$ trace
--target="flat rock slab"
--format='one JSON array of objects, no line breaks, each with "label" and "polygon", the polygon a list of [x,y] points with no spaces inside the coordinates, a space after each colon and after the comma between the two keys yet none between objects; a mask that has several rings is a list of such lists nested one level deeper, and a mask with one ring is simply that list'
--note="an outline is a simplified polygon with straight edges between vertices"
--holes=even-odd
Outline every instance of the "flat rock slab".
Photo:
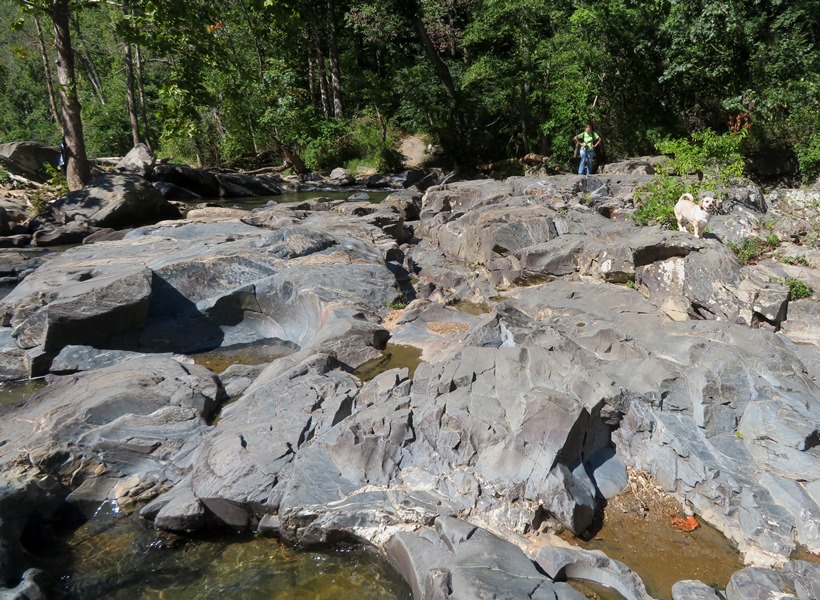
[{"label": "flat rock slab", "polygon": [[361,350],[353,340],[365,340],[381,348],[385,336],[376,316],[398,293],[395,278],[385,266],[383,256],[371,240],[352,237],[339,226],[338,233],[323,233],[314,228],[295,225],[284,231],[270,231],[236,221],[220,223],[190,223],[134,230],[121,240],[69,249],[25,279],[0,304],[0,315],[19,348],[54,354],[70,344],[101,345],[122,350],[194,352],[219,347],[247,345],[271,338],[301,346],[318,334],[354,367],[377,354]]}]

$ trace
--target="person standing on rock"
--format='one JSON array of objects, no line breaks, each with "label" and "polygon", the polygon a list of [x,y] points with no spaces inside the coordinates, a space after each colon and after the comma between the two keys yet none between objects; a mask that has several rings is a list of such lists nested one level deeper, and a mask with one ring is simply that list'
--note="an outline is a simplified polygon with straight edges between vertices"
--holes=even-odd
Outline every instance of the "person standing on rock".
[{"label": "person standing on rock", "polygon": [[573,139],[580,147],[580,152],[581,158],[578,170],[578,174],[584,174],[584,171],[588,175],[594,172],[594,166],[595,150],[600,144],[602,139],[598,134],[593,131],[592,123],[588,122],[584,131],[573,137]]}]

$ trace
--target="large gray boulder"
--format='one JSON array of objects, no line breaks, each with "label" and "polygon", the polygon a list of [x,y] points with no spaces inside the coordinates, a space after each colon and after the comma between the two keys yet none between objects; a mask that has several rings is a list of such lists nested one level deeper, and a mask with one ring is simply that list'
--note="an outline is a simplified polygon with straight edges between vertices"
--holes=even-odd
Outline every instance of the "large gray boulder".
[{"label": "large gray boulder", "polygon": [[184,165],[168,164],[161,164],[155,166],[149,175],[149,181],[154,182],[165,182],[189,191],[200,197],[209,198],[217,198],[221,195],[219,182],[215,174],[202,169],[198,169]]},{"label": "large gray boulder", "polygon": [[51,225],[65,225],[70,222],[84,222],[97,227],[107,227],[119,229],[180,217],[178,209],[164,199],[150,183],[141,177],[133,175],[105,174],[91,181],[85,188],[68,194],[48,204],[38,217],[32,222],[32,228],[36,229]]},{"label": "large gray boulder", "polygon": [[139,143],[122,158],[113,169],[118,172],[138,175],[142,177],[147,177],[152,171],[157,161],[156,157],[147,145]]},{"label": "large gray boulder", "polygon": [[536,560],[539,567],[551,578],[563,580],[567,578],[578,579],[596,582],[606,587],[617,591],[622,596],[631,600],[654,600],[647,591],[644,584],[637,575],[621,562],[608,558],[602,551],[590,551],[577,548],[553,547],[546,547],[539,550]]},{"label": "large gray boulder", "polygon": [[97,465],[104,464],[105,470],[119,475],[141,473],[146,475],[173,469],[173,458],[187,446],[195,447],[206,428],[205,420],[216,408],[222,397],[221,387],[213,373],[198,365],[183,364],[166,357],[138,356],[111,366],[76,375],[52,378],[49,385],[30,398],[23,407],[6,416],[0,427],[0,435],[5,443],[0,448],[0,464],[10,466],[21,456],[48,473],[79,480],[95,474]]},{"label": "large gray boulder", "polygon": [[0,164],[5,170],[38,182],[44,182],[49,178],[43,164],[47,164],[56,169],[58,165],[59,150],[55,147],[38,142],[27,141],[25,142],[15,142],[0,144]]},{"label": "large gray boulder", "polygon": [[735,573],[731,578],[726,590],[726,600],[765,600],[776,597],[785,599],[812,600],[820,597],[820,565],[804,561],[791,561],[782,568],[778,570],[763,568],[746,568]]},{"label": "large gray boulder", "polygon": [[461,520],[445,517],[435,519],[433,526],[414,532],[398,532],[386,543],[388,559],[413,589],[414,598],[436,600],[458,600],[472,598],[526,598],[536,600],[582,600],[585,596],[565,583],[557,583],[542,574],[518,547],[486,530]]}]

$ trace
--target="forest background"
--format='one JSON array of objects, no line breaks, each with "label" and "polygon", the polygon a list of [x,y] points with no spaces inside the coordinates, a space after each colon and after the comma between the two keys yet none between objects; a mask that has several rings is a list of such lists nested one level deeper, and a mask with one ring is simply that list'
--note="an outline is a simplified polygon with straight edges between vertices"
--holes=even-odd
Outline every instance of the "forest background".
[{"label": "forest background", "polygon": [[[741,136],[743,155],[789,163],[792,176],[807,183],[820,175],[820,11],[815,0],[555,0],[39,0],[0,0],[0,142],[35,140],[57,145],[65,131],[74,155],[120,156],[142,141],[163,158],[211,167],[252,166],[287,161],[296,172],[368,164],[384,171],[402,167],[398,144],[403,133],[421,135],[440,149],[440,160],[450,166],[463,166],[538,153],[560,165],[572,157],[572,138],[590,118],[605,140],[608,157],[649,155],[663,142],[708,131]],[[73,188],[86,181],[87,171],[77,170]]]}]

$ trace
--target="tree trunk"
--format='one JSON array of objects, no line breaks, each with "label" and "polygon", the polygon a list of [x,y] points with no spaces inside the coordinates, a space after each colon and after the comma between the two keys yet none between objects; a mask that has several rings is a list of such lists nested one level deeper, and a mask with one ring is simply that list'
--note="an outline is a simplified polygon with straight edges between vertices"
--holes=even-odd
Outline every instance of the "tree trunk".
[{"label": "tree trunk", "polygon": [[427,31],[422,18],[421,8],[417,0],[409,0],[404,5],[404,11],[413,24],[415,31],[428,59],[432,65],[435,73],[450,99],[453,111],[456,134],[460,136],[464,129],[463,117],[461,113],[461,103],[450,71],[439,55]]},{"label": "tree trunk", "polygon": [[141,142],[139,121],[135,96],[134,70],[131,43],[125,42],[125,69],[126,79],[127,107],[131,125],[133,145],[135,146]]},{"label": "tree trunk", "polygon": [[152,148],[150,132],[147,115],[146,101],[142,63],[142,57],[140,47],[137,43],[136,48],[136,70],[140,103],[139,107],[143,128],[143,138],[150,151]]},{"label": "tree trunk", "polygon": [[523,150],[525,154],[530,152],[529,117],[529,106],[528,102],[529,88],[529,84],[525,81],[521,82],[520,108],[519,112],[521,121],[523,143],[524,147]]},{"label": "tree trunk", "polygon": [[343,108],[341,78],[338,53],[336,25],[335,18],[335,0],[326,0],[326,12],[325,19],[327,31],[328,47],[328,54],[330,66],[332,93],[333,91],[333,113],[336,118],[343,118]]},{"label": "tree trunk", "polygon": [[259,80],[262,81],[264,77],[264,56],[258,41],[253,21],[253,15],[244,0],[240,0],[240,4],[244,14],[248,28],[248,32],[250,37],[253,42],[257,61]]},{"label": "tree trunk", "polygon": [[309,172],[302,158],[279,139],[278,134],[275,134],[273,140],[277,147],[284,156],[286,160],[297,174],[303,174]]},{"label": "tree trunk", "polygon": [[69,13],[68,0],[53,0],[51,6],[51,15],[54,27],[57,59],[57,76],[64,128],[63,130],[68,150],[66,173],[68,187],[71,191],[81,189],[90,179],[90,171],[85,149],[81,116],[81,109],[77,94],[74,64],[69,25]]},{"label": "tree trunk", "polygon": [[39,16],[35,13],[34,17],[44,71],[48,94],[49,108],[54,121],[62,130],[62,120],[58,112],[55,99],[55,93],[53,83],[53,79],[48,52],[46,47],[41,24]]},{"label": "tree trunk", "polygon": [[311,51],[312,51],[316,65],[321,101],[324,117],[329,118],[331,114],[330,97],[326,72],[325,69],[324,60],[318,26],[316,25],[316,21],[312,18],[310,24],[313,43]]},{"label": "tree trunk", "polygon": [[312,37],[311,28],[307,27],[305,33],[305,38],[307,51],[308,71],[308,79],[310,96],[312,105],[317,108],[321,106],[320,94],[318,76],[318,65],[314,50],[314,43]]}]

